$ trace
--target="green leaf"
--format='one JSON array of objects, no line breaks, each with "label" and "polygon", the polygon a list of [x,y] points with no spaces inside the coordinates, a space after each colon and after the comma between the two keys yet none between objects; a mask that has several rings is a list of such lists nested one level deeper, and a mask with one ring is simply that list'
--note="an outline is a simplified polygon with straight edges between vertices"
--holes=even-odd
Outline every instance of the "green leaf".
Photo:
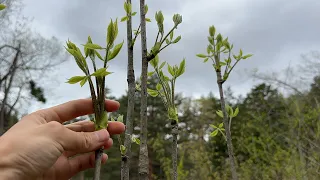
[{"label": "green leaf", "polygon": [[174,31],[172,30],[170,34],[170,39],[172,40],[173,39]]},{"label": "green leaf", "polygon": [[215,33],[216,30],[214,26],[213,25],[209,27],[209,33],[211,37],[214,37]]},{"label": "green leaf", "polygon": [[202,58],[207,58],[207,55],[202,54],[198,54],[195,56]]},{"label": "green leaf", "polygon": [[115,120],[111,115],[110,120],[111,121],[115,121]]},{"label": "green leaf", "polygon": [[157,67],[159,62],[159,58],[157,54],[155,57],[156,58],[154,58],[150,61],[149,61],[151,65],[155,68]]},{"label": "green leaf", "polygon": [[118,122],[123,122],[123,115],[119,115],[117,119]]},{"label": "green leaf", "polygon": [[0,4],[0,11],[6,8],[6,5],[2,4]]},{"label": "green leaf", "polygon": [[137,144],[138,146],[140,144],[140,140],[139,139],[132,136],[131,139],[131,141]]},{"label": "green leaf", "polygon": [[231,106],[227,105],[226,104],[226,109],[228,113],[229,116],[231,117],[233,114],[233,110]]},{"label": "green leaf", "polygon": [[122,17],[120,21],[123,22],[128,20],[128,18],[129,17],[125,16],[123,17]]},{"label": "green leaf", "polygon": [[218,134],[218,130],[217,129],[213,131],[210,135],[212,137],[214,137]]},{"label": "green leaf", "polygon": [[146,18],[144,19],[148,22],[151,22],[150,18]]},{"label": "green leaf", "polygon": [[163,13],[162,15],[162,11],[158,11],[157,13],[156,11],[155,18],[158,24],[163,24],[164,18]]},{"label": "green leaf", "polygon": [[254,55],[250,54],[248,54],[244,56],[243,55],[242,59],[246,59],[252,57]]},{"label": "green leaf", "polygon": [[148,72],[148,74],[147,74],[149,77],[153,75],[155,72],[156,71],[151,71],[153,72]]},{"label": "green leaf", "polygon": [[160,83],[159,82],[156,86],[156,88],[159,92],[160,91],[162,87]]},{"label": "green leaf", "polygon": [[120,145],[120,151],[123,156],[126,152],[126,147],[124,145]]},{"label": "green leaf", "polygon": [[162,62],[162,63],[159,68],[160,69],[162,69],[166,63],[167,62]]},{"label": "green leaf", "polygon": [[112,45],[115,39],[115,32],[114,25],[112,19],[111,20],[111,21],[108,26],[107,31],[107,40],[106,40],[108,45],[110,45],[108,46]]},{"label": "green leaf", "polygon": [[215,129],[218,127],[212,124],[210,124],[211,127]]},{"label": "green leaf", "polygon": [[223,127],[223,123],[220,123],[219,126],[219,128],[222,128]]},{"label": "green leaf", "polygon": [[136,84],[135,88],[137,91],[141,91],[141,85],[140,84]]},{"label": "green leaf", "polygon": [[226,63],[221,61],[219,62],[220,66],[224,66],[228,64]]},{"label": "green leaf", "polygon": [[182,24],[182,16],[179,14],[174,14],[172,19],[173,19],[174,24],[175,22],[175,26],[178,26],[181,22]]},{"label": "green leaf", "polygon": [[217,42],[221,42],[223,38],[221,34],[219,33],[216,38]]},{"label": "green leaf", "polygon": [[115,58],[119,53],[123,45],[124,41],[122,41],[122,43],[117,44],[113,49],[111,53],[108,54],[107,62],[108,61],[109,61]]},{"label": "green leaf", "polygon": [[170,40],[168,39],[166,39],[166,44],[170,44]]},{"label": "green leaf", "polygon": [[85,78],[81,80],[80,85],[82,88],[83,86],[87,81],[88,79],[87,75]]},{"label": "green leaf", "polygon": [[242,49],[240,49],[239,53],[239,57],[242,57],[243,53]]},{"label": "green leaf", "polygon": [[221,110],[217,110],[219,111],[216,111],[217,115],[221,117],[222,119],[223,117],[223,112]]},{"label": "green leaf", "polygon": [[147,14],[148,10],[148,5],[146,3],[144,7],[145,14]]},{"label": "green leaf", "polygon": [[97,44],[88,43],[84,45],[84,47],[90,49],[95,49],[93,50],[98,49],[104,49],[104,48]]},{"label": "green leaf", "polygon": [[177,77],[178,77],[184,73],[185,71],[185,60],[184,58],[182,62],[181,60],[179,67],[177,71]]},{"label": "green leaf", "polygon": [[104,61],[104,60],[101,55],[100,55],[98,51],[95,50],[95,53],[98,58],[103,61]]},{"label": "green leaf", "polygon": [[131,15],[131,16],[135,16],[137,13],[138,12],[133,12]]},{"label": "green leaf", "polygon": [[129,14],[131,13],[132,5],[129,3],[125,2],[124,5],[124,9],[128,15]]},{"label": "green leaf", "polygon": [[157,97],[158,95],[158,91],[147,88],[147,92],[150,96],[154,97]]},{"label": "green leaf", "polygon": [[209,57],[205,58],[203,62],[205,63],[210,59],[208,58]]},{"label": "green leaf", "polygon": [[85,76],[73,76],[75,77],[70,77],[72,78],[68,79],[67,83],[72,84],[73,84],[77,83],[81,81],[85,78],[87,77]]},{"label": "green leaf", "polygon": [[99,69],[95,72],[92,74],[90,75],[92,76],[99,77],[103,77],[108,75],[112,73],[107,71],[106,72],[106,68],[101,68]]},{"label": "green leaf", "polygon": [[171,77],[175,77],[175,73],[172,67],[172,66],[169,65],[171,64],[167,64],[168,66],[168,72],[173,76]]},{"label": "green leaf", "polygon": [[237,107],[234,112],[233,115],[233,117],[236,117],[237,116],[239,112],[239,108]]},{"label": "green leaf", "polygon": [[180,41],[181,40],[181,36],[179,36],[172,42],[175,43],[176,43]]}]

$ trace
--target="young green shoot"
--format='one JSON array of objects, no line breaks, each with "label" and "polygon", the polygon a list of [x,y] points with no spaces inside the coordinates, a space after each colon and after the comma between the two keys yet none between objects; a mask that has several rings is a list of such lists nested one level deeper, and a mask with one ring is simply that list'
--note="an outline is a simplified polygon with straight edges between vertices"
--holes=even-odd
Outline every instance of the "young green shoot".
[{"label": "young green shoot", "polygon": [[[242,49],[240,49],[238,54],[233,54],[233,44],[229,44],[228,38],[223,38],[222,34],[216,32],[216,28],[213,26],[209,26],[209,34],[208,39],[209,43],[207,46],[207,54],[197,54],[197,57],[202,58],[205,63],[210,60],[211,60],[214,69],[216,73],[219,90],[221,106],[221,110],[216,113],[221,117],[223,117],[223,123],[225,131],[225,135],[227,143],[229,157],[230,159],[232,178],[233,180],[237,180],[238,176],[236,170],[236,161],[234,156],[232,143],[231,132],[230,127],[231,129],[231,123],[232,117],[240,111],[237,108],[233,114],[232,108],[226,106],[225,100],[223,92],[223,83],[228,79],[230,74],[236,65],[242,60],[250,58],[253,54],[248,54],[244,55]],[[211,135],[216,135],[220,129],[216,128]],[[221,124],[219,126],[222,134]],[[232,109],[232,114],[230,113]]]},{"label": "young green shoot", "polygon": [[[107,63],[114,59],[119,53],[122,47],[124,42],[115,45],[115,41],[117,37],[118,33],[118,28],[117,19],[114,23],[112,19],[108,26],[107,31],[106,43],[105,47],[93,43],[91,37],[89,36],[86,44],[83,44],[84,50],[84,56],[81,51],[75,44],[68,40],[66,49],[74,58],[77,65],[82,71],[85,74],[72,77],[66,83],[74,84],[79,83],[81,87],[88,82],[92,99],[94,112],[94,117],[93,121],[95,124],[95,129],[98,130],[107,128],[108,122],[108,117],[105,106],[105,78],[112,73],[106,70],[108,69]],[[101,160],[103,152],[103,146],[100,149],[96,151],[94,180],[100,179]],[[96,61],[97,58],[102,61],[103,66],[98,69]],[[88,58],[90,58],[92,66],[93,72],[89,72],[91,71],[88,64]],[[100,50],[105,51],[105,55],[104,57],[97,51]],[[95,80],[95,86],[93,85]]]}]

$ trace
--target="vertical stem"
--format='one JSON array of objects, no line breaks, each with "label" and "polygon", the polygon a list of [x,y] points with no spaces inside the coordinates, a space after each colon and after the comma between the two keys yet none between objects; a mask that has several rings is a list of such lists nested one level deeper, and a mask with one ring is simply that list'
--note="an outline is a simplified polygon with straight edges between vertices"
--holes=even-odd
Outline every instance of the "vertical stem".
[{"label": "vertical stem", "polygon": [[[128,103],[126,121],[126,129],[125,136],[124,145],[126,148],[126,152],[124,156],[122,157],[121,170],[121,179],[124,180],[129,180],[130,175],[131,145],[131,137],[133,130],[133,119],[135,99],[135,78],[133,62],[133,49],[132,28],[132,16],[128,14],[127,13],[128,18],[127,23],[127,49],[128,57],[127,72],[128,94]],[[131,0],[127,0],[127,4],[131,4]]]},{"label": "vertical stem", "polygon": [[147,52],[146,31],[145,10],[144,12],[145,6],[145,0],[140,0],[140,13],[141,35],[141,44],[142,62],[141,83],[141,110],[140,114],[141,118],[140,123],[140,137],[141,145],[140,143],[139,165],[139,174],[140,180],[148,180],[149,172],[148,165],[149,165],[147,141],[147,73],[148,69]]},{"label": "vertical stem", "polygon": [[178,175],[177,172],[178,153],[177,143],[178,129],[178,124],[176,120],[171,120],[171,126],[172,130],[171,128],[172,138],[172,178],[173,180],[177,180]]},{"label": "vertical stem", "polygon": [[95,151],[95,163],[94,176],[94,180],[100,180],[101,163],[103,152],[103,147]]},{"label": "vertical stem", "polygon": [[228,153],[230,161],[230,165],[232,177],[232,180],[238,180],[238,176],[236,170],[236,163],[233,151],[232,141],[230,128],[229,127],[228,116],[225,107],[225,101],[223,91],[223,86],[222,88],[223,82],[222,76],[220,70],[218,70],[216,71],[217,77],[217,82],[219,89],[220,99],[221,103],[221,107],[223,114],[223,121],[225,129],[227,142]]}]

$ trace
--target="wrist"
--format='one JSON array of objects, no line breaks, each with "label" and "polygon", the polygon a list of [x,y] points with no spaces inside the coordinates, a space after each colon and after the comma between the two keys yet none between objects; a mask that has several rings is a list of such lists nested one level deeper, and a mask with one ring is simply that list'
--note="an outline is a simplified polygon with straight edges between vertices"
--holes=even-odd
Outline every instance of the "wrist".
[{"label": "wrist", "polygon": [[9,144],[2,140],[2,142],[0,139],[0,145],[1,143],[0,150],[0,175],[1,179],[5,180],[10,179],[19,179],[18,174],[20,173],[16,172],[14,171],[16,171],[11,164],[12,163],[10,159],[10,149]]}]

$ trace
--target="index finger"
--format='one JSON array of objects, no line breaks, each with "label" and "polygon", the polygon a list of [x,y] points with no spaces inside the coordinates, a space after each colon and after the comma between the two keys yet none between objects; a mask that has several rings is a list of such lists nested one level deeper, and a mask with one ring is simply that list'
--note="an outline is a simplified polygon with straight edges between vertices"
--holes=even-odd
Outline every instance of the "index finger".
[{"label": "index finger", "polygon": [[[39,115],[44,118],[46,122],[55,121],[62,123],[78,117],[81,116],[90,114],[94,113],[92,100],[91,98],[89,99],[83,99],[73,100],[66,103],[62,104],[46,109],[45,109],[35,112],[35,114]],[[119,102],[111,100],[106,100],[105,103],[105,107],[108,112],[112,112],[118,110],[120,106]]]}]

